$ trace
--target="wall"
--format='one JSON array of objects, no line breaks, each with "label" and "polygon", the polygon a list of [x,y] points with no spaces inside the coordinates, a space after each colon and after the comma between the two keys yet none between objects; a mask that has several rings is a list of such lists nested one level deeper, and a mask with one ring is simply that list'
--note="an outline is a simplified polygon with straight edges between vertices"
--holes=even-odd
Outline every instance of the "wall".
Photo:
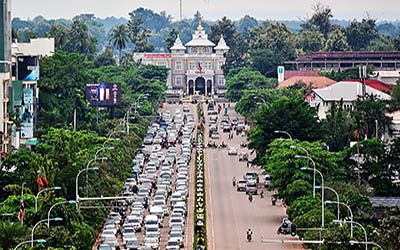
[{"label": "wall", "polygon": [[54,38],[39,38],[37,39],[31,39],[29,43],[13,43],[12,46],[12,55],[16,56],[21,55],[39,55],[43,57],[50,56],[54,55],[55,47],[55,42]]}]

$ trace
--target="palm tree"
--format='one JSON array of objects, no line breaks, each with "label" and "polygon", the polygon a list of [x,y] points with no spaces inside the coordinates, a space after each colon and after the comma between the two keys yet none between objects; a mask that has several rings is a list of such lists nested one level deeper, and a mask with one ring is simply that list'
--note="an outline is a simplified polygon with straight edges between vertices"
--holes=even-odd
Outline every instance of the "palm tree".
[{"label": "palm tree", "polygon": [[125,48],[128,41],[128,35],[127,30],[125,25],[121,24],[122,25],[118,25],[113,28],[111,36],[111,40],[115,48],[116,47],[119,51],[119,61],[121,60],[122,52],[123,49]]},{"label": "palm tree", "polygon": [[25,235],[27,230],[25,226],[18,222],[13,222],[7,221],[3,220],[5,221],[0,221],[0,246],[4,249],[8,249],[13,246],[17,243],[22,240]]}]

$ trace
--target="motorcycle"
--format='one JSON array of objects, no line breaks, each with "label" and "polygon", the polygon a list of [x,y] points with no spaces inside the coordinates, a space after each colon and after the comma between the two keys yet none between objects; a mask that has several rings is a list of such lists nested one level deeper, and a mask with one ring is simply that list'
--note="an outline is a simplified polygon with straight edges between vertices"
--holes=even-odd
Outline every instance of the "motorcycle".
[{"label": "motorcycle", "polygon": [[276,201],[277,201],[276,197],[272,197],[271,202],[272,200],[272,205],[275,206],[276,205]]},{"label": "motorcycle", "polygon": [[251,242],[252,240],[252,234],[251,233],[247,233],[247,238],[248,242]]},{"label": "motorcycle", "polygon": [[250,193],[248,198],[251,203],[253,201],[253,197]]},{"label": "motorcycle", "polygon": [[236,180],[232,180],[233,187],[237,186],[236,185]]},{"label": "motorcycle", "polygon": [[264,192],[262,191],[261,190],[260,195],[261,199],[265,198],[264,197]]}]

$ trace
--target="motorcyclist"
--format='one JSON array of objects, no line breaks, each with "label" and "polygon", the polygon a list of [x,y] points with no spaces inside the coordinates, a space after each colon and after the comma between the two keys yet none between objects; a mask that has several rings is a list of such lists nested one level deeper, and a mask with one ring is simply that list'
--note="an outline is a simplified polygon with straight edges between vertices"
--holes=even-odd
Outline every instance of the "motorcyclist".
[{"label": "motorcyclist", "polygon": [[251,203],[253,199],[253,197],[251,193],[250,192],[248,198]]},{"label": "motorcyclist", "polygon": [[252,240],[252,235],[253,233],[251,229],[249,228],[246,233],[247,239],[249,242]]},{"label": "motorcyclist", "polygon": [[233,177],[232,180],[233,187],[235,187],[236,183],[236,179],[237,178]]},{"label": "motorcyclist", "polygon": [[263,198],[264,198],[264,190],[262,188],[260,192],[260,197]]}]

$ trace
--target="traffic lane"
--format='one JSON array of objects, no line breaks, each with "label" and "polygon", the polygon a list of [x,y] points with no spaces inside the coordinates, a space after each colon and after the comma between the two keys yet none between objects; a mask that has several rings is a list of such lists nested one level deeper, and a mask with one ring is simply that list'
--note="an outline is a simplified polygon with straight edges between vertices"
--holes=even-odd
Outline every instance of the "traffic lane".
[{"label": "traffic lane", "polygon": [[[238,192],[232,185],[232,177],[241,178],[248,170],[246,162],[239,162],[238,156],[228,156],[227,150],[217,149],[206,149],[209,157],[206,161],[210,171],[210,193],[212,197],[212,229],[213,249],[260,249],[264,248],[269,249],[303,249],[297,245],[261,243],[261,236],[267,239],[294,239],[287,236],[277,236],[276,231],[280,224],[281,219],[286,216],[283,206],[272,206],[270,199],[271,194],[266,194],[266,198],[262,199],[258,196],[254,196],[254,201],[250,203],[246,195],[242,192]],[[229,146],[233,146],[244,153],[249,149],[240,149],[240,144],[246,138],[235,134],[232,140],[228,140],[228,133],[224,133],[220,132],[221,141],[225,141]],[[253,230],[253,241],[248,243],[246,239],[246,231],[249,227]],[[238,116],[231,107],[228,111],[231,117]],[[262,172],[259,169],[251,168],[252,171]],[[215,159],[210,162],[210,158]]]}]

